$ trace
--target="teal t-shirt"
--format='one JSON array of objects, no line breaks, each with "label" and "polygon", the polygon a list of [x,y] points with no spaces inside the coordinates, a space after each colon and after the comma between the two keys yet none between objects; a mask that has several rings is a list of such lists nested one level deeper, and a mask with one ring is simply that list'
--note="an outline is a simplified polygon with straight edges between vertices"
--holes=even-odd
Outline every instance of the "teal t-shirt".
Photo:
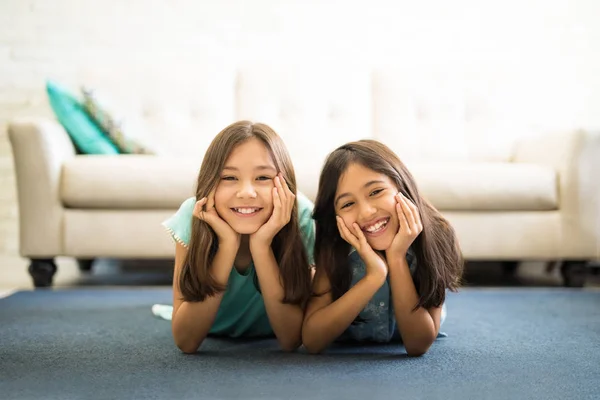
[{"label": "teal t-shirt", "polygon": [[[268,318],[263,300],[254,283],[256,279],[256,273],[253,263],[241,274],[233,267],[214,323],[209,334],[233,337],[248,337],[271,336],[273,331]],[[164,226],[175,240],[187,248],[191,238],[192,214],[196,201],[194,196],[184,201],[177,212],[163,223]],[[312,219],[313,204],[304,194],[298,193],[297,198],[299,218],[299,224],[305,249],[306,249],[310,265],[314,264],[313,254],[315,235],[314,221]]]}]

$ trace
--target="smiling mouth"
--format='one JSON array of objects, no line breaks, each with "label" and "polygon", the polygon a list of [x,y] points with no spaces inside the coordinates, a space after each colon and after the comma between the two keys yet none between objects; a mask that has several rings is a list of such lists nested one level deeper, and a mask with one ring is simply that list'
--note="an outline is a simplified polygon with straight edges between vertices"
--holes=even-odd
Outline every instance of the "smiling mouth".
[{"label": "smiling mouth", "polygon": [[240,207],[238,208],[231,208],[231,209],[234,213],[235,214],[241,217],[250,217],[254,216],[260,212],[263,208],[257,207]]},{"label": "smiling mouth", "polygon": [[376,223],[370,225],[363,228],[362,229],[365,234],[370,235],[376,235],[383,232],[387,227],[388,224],[390,220],[390,217],[387,218],[378,220]]}]

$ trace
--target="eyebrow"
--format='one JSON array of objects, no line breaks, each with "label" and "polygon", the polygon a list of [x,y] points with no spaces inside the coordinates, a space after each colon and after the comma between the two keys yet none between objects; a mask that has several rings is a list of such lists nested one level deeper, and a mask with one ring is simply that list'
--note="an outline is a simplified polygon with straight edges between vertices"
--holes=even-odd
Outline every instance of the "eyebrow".
[{"label": "eyebrow", "polygon": [[[382,183],[386,183],[382,180],[372,180],[363,185],[363,188],[366,188],[374,184]],[[334,202],[335,206],[342,198],[346,197],[351,196],[351,194],[347,192],[339,195],[337,197]]]},{"label": "eyebrow", "polygon": [[[259,165],[261,166],[257,166],[253,169],[258,170],[269,170],[276,171],[276,169],[274,167],[266,165]],[[225,170],[239,171],[240,170],[236,167],[230,166],[226,166],[222,169]]]}]

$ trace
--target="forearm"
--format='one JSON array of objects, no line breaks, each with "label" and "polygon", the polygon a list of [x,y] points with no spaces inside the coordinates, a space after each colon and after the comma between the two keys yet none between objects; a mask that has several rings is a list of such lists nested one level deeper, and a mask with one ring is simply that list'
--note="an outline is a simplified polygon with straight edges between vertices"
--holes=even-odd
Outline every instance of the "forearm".
[{"label": "forearm", "polygon": [[300,305],[288,304],[283,303],[284,291],[278,265],[271,248],[265,247],[263,248],[252,248],[252,255],[266,310],[270,323],[282,349],[289,351],[294,350],[300,346],[301,342],[301,331],[304,314]]},{"label": "forearm", "polygon": [[315,312],[307,318],[304,324],[302,332],[302,337],[304,345],[310,353],[320,353],[346,330],[366,306],[370,300],[384,283],[385,278],[366,276],[338,299],[327,306]]},{"label": "forearm", "polygon": [[407,352],[410,355],[420,355],[426,352],[437,336],[437,330],[434,319],[427,309],[419,307],[414,311],[414,306],[418,303],[419,299],[406,259],[401,259],[390,262],[390,284],[392,295],[395,315],[398,328]]},{"label": "forearm", "polygon": [[174,309],[172,319],[172,332],[176,345],[185,353],[195,353],[208,334],[213,324],[222,299],[222,293],[215,296],[206,298],[203,302],[189,302],[185,301],[181,303],[177,310]]},{"label": "forearm", "polygon": [[[199,302],[195,302],[183,301],[174,307],[172,318],[172,330],[175,342],[180,349],[187,353],[191,353],[195,352],[206,337],[212,326],[216,317],[223,295],[223,293],[219,293],[214,296],[208,297]],[[210,272],[216,283],[223,286],[227,285],[229,276],[234,263],[236,251],[232,247],[224,246],[220,246],[210,267]]]}]

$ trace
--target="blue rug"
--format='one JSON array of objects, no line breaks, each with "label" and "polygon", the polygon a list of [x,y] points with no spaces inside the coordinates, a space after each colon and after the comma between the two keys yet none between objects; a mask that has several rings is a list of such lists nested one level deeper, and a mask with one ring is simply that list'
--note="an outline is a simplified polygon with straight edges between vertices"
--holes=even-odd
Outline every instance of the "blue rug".
[{"label": "blue rug", "polygon": [[274,339],[252,341],[207,339],[197,355],[183,355],[173,344],[169,322],[154,318],[150,313],[151,304],[171,301],[171,291],[166,289],[74,289],[58,291],[19,292],[0,300],[0,398],[5,399],[181,399],[193,398],[214,399],[433,399],[600,399],[600,291],[583,291],[562,289],[466,289],[447,298],[448,318],[443,328],[449,337],[438,339],[426,355],[419,358],[407,358],[401,345],[353,346],[336,346],[323,355],[313,356],[302,350],[289,354],[280,352]]}]

